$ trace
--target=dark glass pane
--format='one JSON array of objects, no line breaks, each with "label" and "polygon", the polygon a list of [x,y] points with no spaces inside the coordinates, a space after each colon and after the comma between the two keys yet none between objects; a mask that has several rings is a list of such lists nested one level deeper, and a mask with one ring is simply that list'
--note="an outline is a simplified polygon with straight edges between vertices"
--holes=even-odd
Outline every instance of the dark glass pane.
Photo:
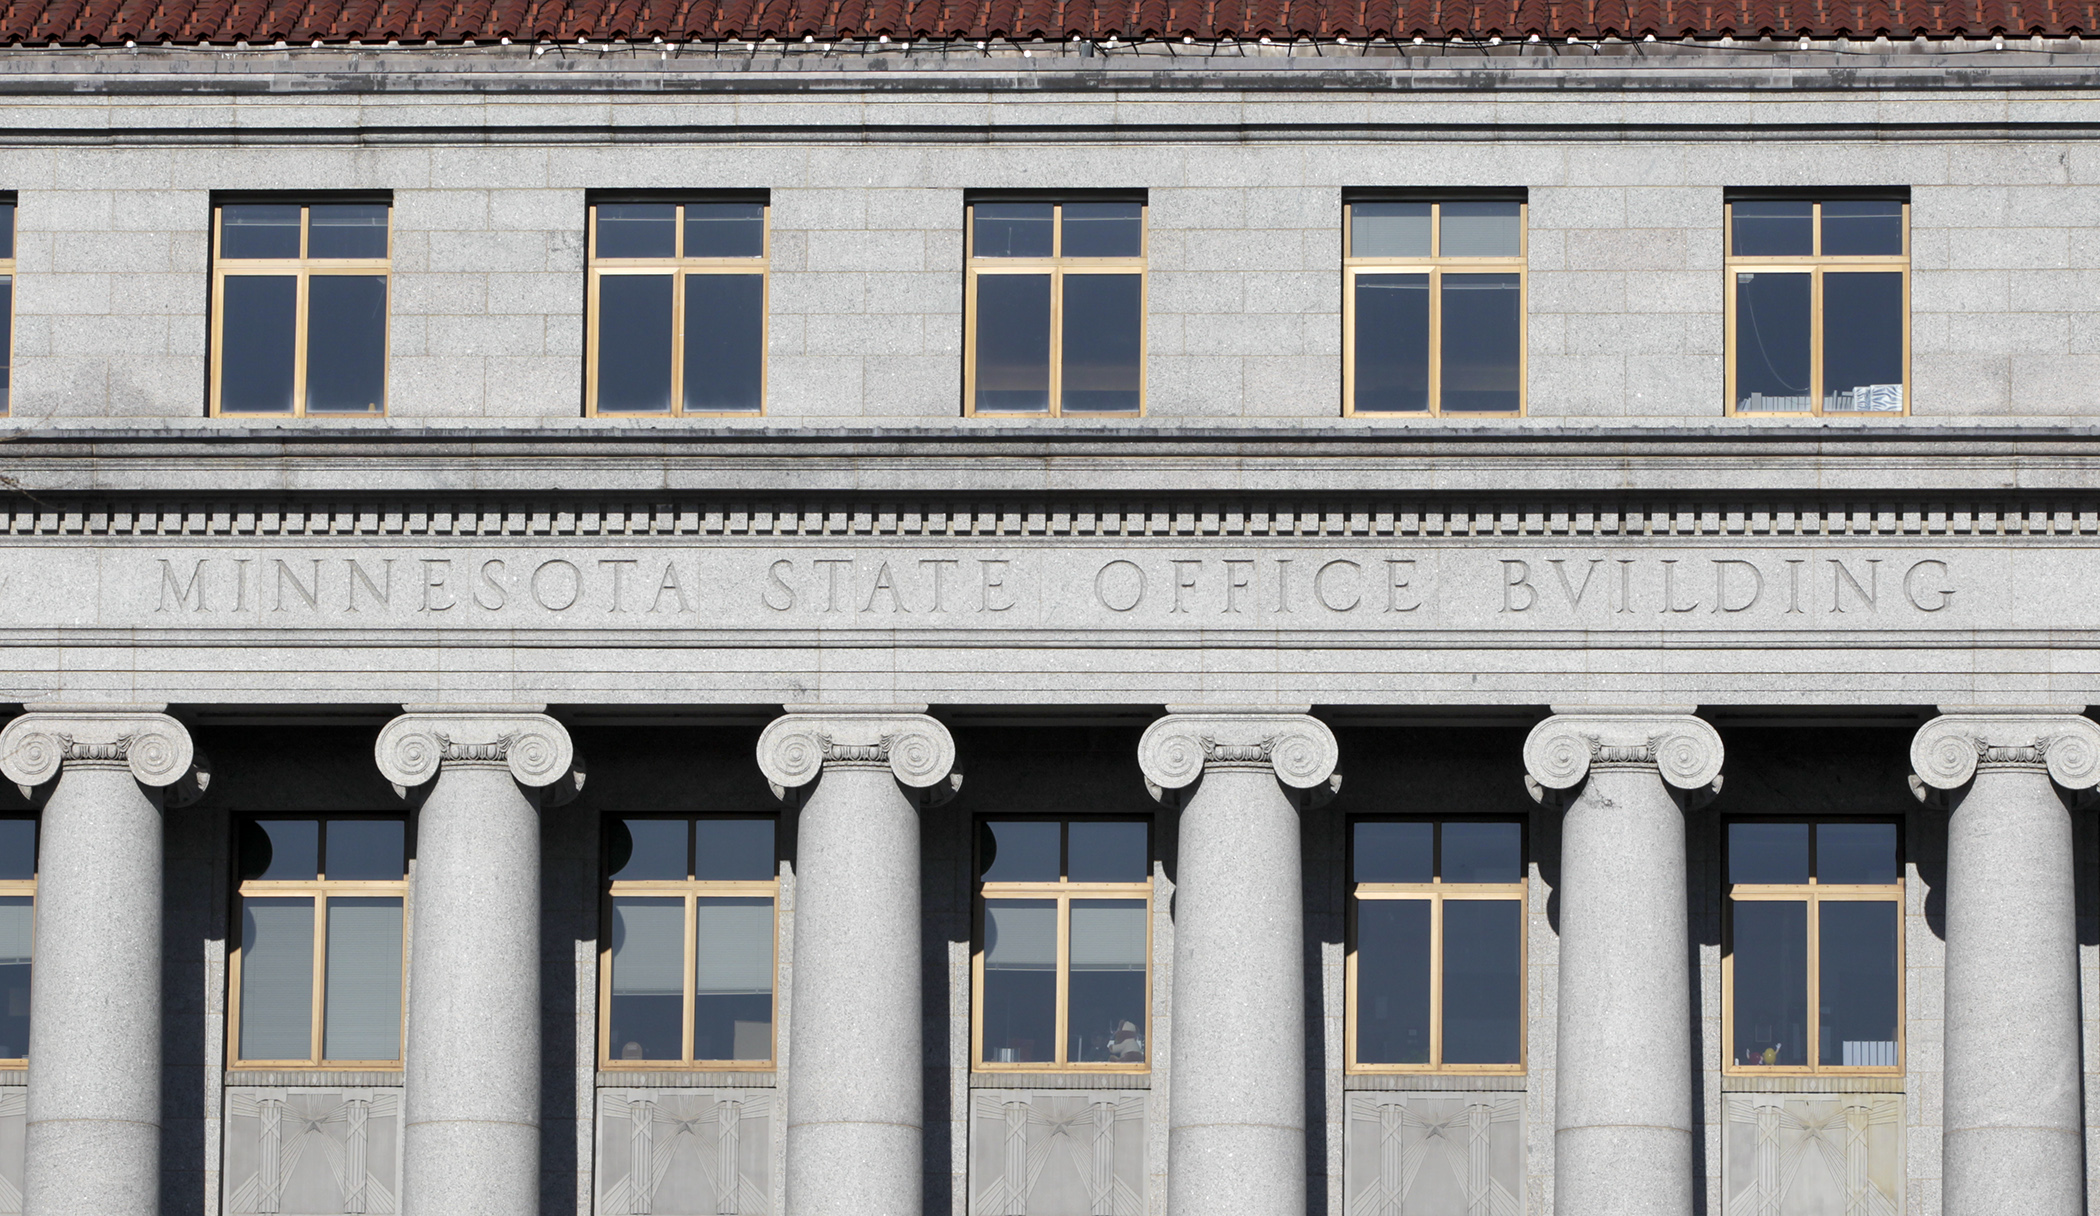
[{"label": "dark glass pane", "polygon": [[765,251],[765,205],[758,203],[687,203],[685,207],[685,238],[684,257],[693,258],[761,257]]},{"label": "dark glass pane", "polygon": [[1816,825],[1816,879],[1824,885],[1893,884],[1900,878],[1900,869],[1897,853],[1897,829],[1894,823],[1824,823]]},{"label": "dark glass pane", "polygon": [[328,901],[323,1054],[328,1060],[396,1060],[401,1058],[402,1000],[403,899],[396,897],[332,897]]},{"label": "dark glass pane", "polygon": [[1350,255],[1354,257],[1426,257],[1430,255],[1432,206],[1429,202],[1368,202],[1352,204],[1350,208]]},{"label": "dark glass pane", "polygon": [[1429,409],[1429,276],[1425,274],[1360,274],[1355,277],[1354,409],[1359,412],[1421,412]]},{"label": "dark glass pane", "polygon": [[257,258],[290,259],[299,257],[300,206],[293,204],[240,204],[223,206],[220,210],[220,253],[223,258]]},{"label": "dark glass pane", "polygon": [[747,412],[760,410],[762,390],[764,279],[761,275],[689,274],[685,280],[686,297],[683,394],[685,410],[697,412]]},{"label": "dark glass pane", "polygon": [[221,410],[230,413],[290,413],[293,409],[297,289],[295,276],[237,276],[226,277],[222,296],[220,390]]},{"label": "dark glass pane", "polygon": [[1894,200],[1840,200],[1825,202],[1822,207],[1822,253],[1827,256],[1900,255],[1903,251],[1902,202]]},{"label": "dark glass pane", "polygon": [[1053,900],[987,900],[985,905],[983,983],[983,1060],[990,1063],[1052,1062],[1055,1054],[1057,901]]},{"label": "dark glass pane", "polygon": [[12,276],[0,276],[0,325],[5,325],[5,331],[0,333],[0,414],[4,414],[11,408],[11,361],[12,339]]},{"label": "dark glass pane", "polygon": [[35,877],[37,819],[32,818],[0,818],[0,879],[25,880]]},{"label": "dark glass pane", "polygon": [[1733,203],[1733,254],[1737,256],[1808,256],[1813,253],[1813,205],[1810,201],[1792,200],[1740,200]]},{"label": "dark glass pane", "polygon": [[1440,257],[1514,257],[1521,254],[1521,203],[1514,200],[1445,201],[1442,205]]},{"label": "dark glass pane", "polygon": [[1142,278],[1137,275],[1068,275],[1064,276],[1061,408],[1066,413],[1103,412],[1134,412],[1139,409],[1141,380],[1140,354],[1142,330]]},{"label": "dark glass pane", "polygon": [[307,410],[311,413],[378,413],[383,409],[385,388],[387,285],[386,276],[313,275],[309,281],[309,317],[307,367]]},{"label": "dark glass pane", "polygon": [[1894,901],[1852,902],[1826,900],[1819,903],[1819,1062],[1825,1065],[1893,1067],[1900,1063],[1896,1053],[1898,1008],[1898,906]]},{"label": "dark glass pane", "polygon": [[987,821],[981,824],[979,861],[982,881],[1057,881],[1061,875],[1060,823],[1056,821]]},{"label": "dark glass pane", "polygon": [[1520,408],[1519,366],[1522,324],[1520,275],[1512,274],[1447,274],[1442,277],[1441,408],[1444,412],[1514,412]]},{"label": "dark glass pane", "polygon": [[1134,258],[1143,254],[1142,204],[1134,202],[1094,202],[1064,204],[1062,256]]},{"label": "dark glass pane", "polygon": [[776,875],[775,820],[768,818],[753,819],[700,819],[695,821],[695,877],[702,880],[733,881],[769,881]]},{"label": "dark glass pane", "polygon": [[1521,1021],[1523,1010],[1521,913],[1518,901],[1450,900],[1443,901],[1443,1064],[1513,1064],[1521,1061]]},{"label": "dark glass pane", "polygon": [[1901,412],[1903,405],[1903,341],[1905,325],[1902,274],[1895,272],[1824,274],[1824,299],[1823,356],[1826,411]]},{"label": "dark glass pane", "polygon": [[26,1058],[28,1049],[33,937],[33,898],[26,896],[0,897],[0,1059]]},{"label": "dark glass pane", "polygon": [[612,827],[608,858],[612,879],[625,881],[682,880],[688,877],[688,820],[681,819],[627,818],[616,821]]},{"label": "dark glass pane", "polygon": [[1048,203],[977,203],[973,207],[973,232],[972,251],[974,257],[1051,257],[1053,252],[1053,205]]},{"label": "dark glass pane", "polygon": [[1139,882],[1149,878],[1147,823],[1134,821],[1073,820],[1069,826],[1069,850],[1068,877],[1072,882]]},{"label": "dark glass pane", "polygon": [[613,900],[613,910],[608,1053],[613,1060],[679,1060],[682,1055],[684,1004],[684,900],[673,897],[624,897]]},{"label": "dark glass pane", "polygon": [[1809,825],[1792,823],[1731,823],[1728,832],[1729,882],[1756,884],[1806,884],[1809,880]]},{"label": "dark glass pane", "polygon": [[1801,1065],[1807,1063],[1807,962],[1806,903],[1791,901],[1733,901],[1733,1062],[1746,1065]]},{"label": "dark glass pane", "polygon": [[1736,409],[1744,411],[1808,412],[1811,407],[1810,274],[1759,272],[1736,275],[1735,357],[1736,361]]},{"label": "dark glass pane", "polygon": [[700,899],[696,907],[694,1060],[764,1061],[772,1057],[772,1000],[774,972],[775,918],[772,899],[761,897]]},{"label": "dark glass pane", "polygon": [[1430,1064],[1431,1028],[1430,992],[1431,908],[1428,900],[1359,900],[1357,906],[1356,978],[1357,1062],[1361,1064]]},{"label": "dark glass pane", "polygon": [[16,204],[9,202],[0,202],[0,258],[15,258],[15,238]]},{"label": "dark glass pane", "polygon": [[312,880],[319,876],[319,821],[314,819],[266,819],[244,821],[241,834],[241,879]]},{"label": "dark glass pane", "polygon": [[1049,378],[1051,277],[1047,275],[983,274],[976,278],[977,302],[975,368],[975,408],[981,411],[1043,413],[1049,409]]},{"label": "dark glass pane", "polygon": [[382,259],[388,256],[388,206],[384,204],[331,204],[311,206],[308,218],[308,257],[318,259]]},{"label": "dark glass pane", "polygon": [[1071,905],[1067,1060],[1073,1062],[1143,1063],[1146,1057],[1144,1034],[1147,1008],[1147,906],[1144,900],[1074,900]]},{"label": "dark glass pane", "polygon": [[370,820],[329,820],[326,833],[325,875],[332,880],[401,880],[405,875],[405,822],[393,819]]},{"label": "dark glass pane", "polygon": [[1516,882],[1523,878],[1522,826],[1515,822],[1494,823],[1451,821],[1442,824],[1442,880],[1447,883]]},{"label": "dark glass pane", "polygon": [[1353,825],[1353,881],[1361,883],[1427,883],[1434,879],[1434,825],[1426,822],[1377,822],[1359,821]]},{"label": "dark glass pane", "polygon": [[311,1058],[314,966],[314,900],[310,898],[243,898],[240,970],[239,1057],[245,1060],[303,1060]]},{"label": "dark glass pane", "polygon": [[607,275],[599,278],[597,408],[600,412],[668,413],[670,405],[673,340],[673,275]]},{"label": "dark glass pane", "polygon": [[596,258],[669,258],[676,255],[676,208],[674,204],[643,203],[639,204],[599,204],[596,208]]}]

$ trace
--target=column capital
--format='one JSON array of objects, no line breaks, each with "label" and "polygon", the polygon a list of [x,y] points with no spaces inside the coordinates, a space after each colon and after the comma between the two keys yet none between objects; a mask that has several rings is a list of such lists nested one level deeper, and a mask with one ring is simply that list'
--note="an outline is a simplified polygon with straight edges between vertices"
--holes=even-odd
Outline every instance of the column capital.
[{"label": "column capital", "polygon": [[1946,713],[1926,723],[1914,736],[1909,757],[1918,782],[1937,791],[1952,791],[1968,783],[1979,770],[2024,770],[2045,773],[2059,785],[2078,792],[2100,786],[2100,726],[2079,714],[2020,712],[1996,713]]},{"label": "column capital", "polygon": [[1330,728],[1298,707],[1260,710],[1218,710],[1169,706],[1169,714],[1150,724],[1138,745],[1138,760],[1146,781],[1159,790],[1179,790],[1192,784],[1210,768],[1252,768],[1270,771],[1283,785],[1298,790],[1313,790],[1331,781],[1339,760],[1338,744]]},{"label": "column capital", "polygon": [[888,769],[902,785],[925,791],[950,780],[957,756],[952,735],[942,723],[920,711],[926,707],[846,708],[805,708],[792,705],[787,713],[771,722],[762,732],[756,750],[758,764],[769,782],[783,790],[810,784],[826,767]]},{"label": "column capital", "polygon": [[448,709],[411,706],[381,729],[375,745],[375,763],[400,794],[433,779],[443,766],[505,767],[521,785],[546,788],[571,777],[580,786],[573,744],[565,726],[548,715],[524,708],[498,709],[475,707]]},{"label": "column capital", "polygon": [[67,765],[127,768],[139,783],[159,788],[173,785],[190,772],[196,756],[188,729],[162,711],[163,705],[94,708],[66,706],[32,710],[12,719],[0,733],[0,773],[26,790],[52,779]]},{"label": "column capital", "polygon": [[1523,755],[1528,777],[1544,790],[1565,791],[1581,783],[1594,769],[1651,768],[1669,785],[1689,792],[1713,788],[1720,775],[1724,756],[1722,740],[1711,725],[1692,715],[1580,713],[1553,715],[1535,726],[1524,744]]}]

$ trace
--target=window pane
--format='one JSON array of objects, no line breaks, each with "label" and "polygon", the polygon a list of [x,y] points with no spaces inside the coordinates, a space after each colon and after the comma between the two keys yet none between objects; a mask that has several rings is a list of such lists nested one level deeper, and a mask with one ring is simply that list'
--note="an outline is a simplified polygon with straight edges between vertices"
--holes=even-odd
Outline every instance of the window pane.
[{"label": "window pane", "polygon": [[1142,311],[1142,277],[1137,275],[1068,275],[1064,277],[1061,408],[1065,412],[1134,412],[1140,408]]},{"label": "window pane", "polygon": [[609,1014],[609,1055],[614,1060],[680,1060],[684,1006],[684,900],[676,897],[624,897],[613,900],[611,1003]]},{"label": "window pane", "polygon": [[223,315],[219,320],[221,343],[219,372],[221,409],[230,413],[292,413],[293,407],[297,289],[296,276],[228,276],[223,282]]},{"label": "window pane", "polygon": [[0,1058],[13,1059],[26,1057],[28,1049],[33,936],[33,898],[26,896],[0,897]]},{"label": "window pane", "polygon": [[1447,274],[1442,277],[1441,408],[1443,412],[1516,412],[1520,407],[1519,358],[1522,321],[1520,276],[1512,273],[1491,275]]},{"label": "window pane", "polygon": [[1816,825],[1816,860],[1817,882],[1824,884],[1894,884],[1900,876],[1896,847],[1897,829],[1894,823],[1824,823]]},{"label": "window pane", "polygon": [[312,898],[246,898],[242,902],[240,1057],[245,1060],[302,1060],[310,1058],[314,963],[314,906]]},{"label": "window pane", "polygon": [[12,259],[15,255],[16,204],[12,202],[0,202],[0,258]]},{"label": "window pane", "polygon": [[1057,881],[1061,874],[1060,843],[1060,824],[1056,821],[986,821],[981,825],[979,862],[982,882]]},{"label": "window pane", "polygon": [[1731,823],[1728,829],[1729,879],[1731,883],[1766,884],[1806,884],[1809,880],[1809,825],[1781,823]]},{"label": "window pane", "polygon": [[1896,1067],[1897,1017],[1898,906],[1894,901],[1853,902],[1825,900],[1819,904],[1819,1062],[1825,1065]]},{"label": "window pane", "polygon": [[297,258],[299,254],[300,205],[295,204],[242,204],[223,206],[220,210],[220,250],[222,258]]},{"label": "window pane", "polygon": [[241,832],[241,879],[310,880],[318,877],[319,821],[311,819],[264,819],[244,821]]},{"label": "window pane", "polygon": [[596,208],[596,258],[669,258],[676,255],[676,208],[674,204],[653,204],[599,204]]},{"label": "window pane", "polygon": [[402,879],[405,875],[405,824],[402,820],[377,819],[373,820],[330,820],[327,824],[325,874],[329,879],[361,881]]},{"label": "window pane", "polygon": [[1052,1062],[1055,1050],[1057,901],[1053,900],[987,900],[984,919],[983,1040],[985,1063]]},{"label": "window pane", "polygon": [[766,1060],[772,1057],[772,998],[774,978],[775,915],[771,898],[700,898],[696,908],[696,990],[693,1057],[697,1060]]},{"label": "window pane", "polygon": [[1807,412],[1810,408],[1810,274],[1759,272],[1736,275],[1735,363],[1736,367],[1736,409],[1746,411]]},{"label": "window pane", "polygon": [[1430,1064],[1430,998],[1431,912],[1428,900],[1360,900],[1357,904],[1356,981],[1356,1057],[1359,1064]]},{"label": "window pane", "polygon": [[1733,1044],[1731,1060],[1744,1065],[1802,1065],[1807,1063],[1806,1018],[1807,960],[1806,903],[1793,901],[1733,901]]},{"label": "window pane", "polygon": [[37,819],[32,818],[0,818],[0,879],[23,880],[35,877]]},{"label": "window pane", "polygon": [[758,203],[687,203],[685,207],[685,241],[684,256],[691,258],[759,257],[764,255],[765,205]]},{"label": "window pane", "polygon": [[1140,821],[1109,821],[1075,820],[1069,824],[1069,879],[1074,882],[1142,882],[1149,877],[1147,824]]},{"label": "window pane", "polygon": [[1066,203],[1063,209],[1063,232],[1062,257],[1107,257],[1134,258],[1142,255],[1142,204],[1134,202],[1100,202],[1096,203]]},{"label": "window pane", "polygon": [[1142,1063],[1145,1059],[1143,1029],[1146,1023],[1147,904],[1144,900],[1075,900],[1071,902],[1069,999],[1067,1059],[1072,1062]]},{"label": "window pane", "polygon": [[1350,254],[1354,257],[1428,257],[1431,251],[1431,204],[1427,202],[1367,202],[1350,205]]},{"label": "window pane", "polygon": [[318,259],[382,259],[388,256],[388,206],[384,204],[331,204],[313,206],[309,209],[308,257]]},{"label": "window pane", "polygon": [[685,281],[686,297],[683,394],[685,410],[701,412],[746,412],[761,409],[763,347],[764,279],[763,275],[687,274]]},{"label": "window pane", "polygon": [[1429,408],[1429,275],[1358,274],[1354,279],[1354,410],[1361,412],[1423,412]]},{"label": "window pane", "polygon": [[620,275],[599,277],[597,408],[600,412],[666,413],[670,410],[671,362],[673,347],[672,293],[674,280],[672,275]]},{"label": "window pane", "polygon": [[973,206],[973,233],[972,252],[974,257],[1051,257],[1053,252],[1053,205],[1049,203],[1010,203],[978,203]]},{"label": "window pane", "polygon": [[6,413],[10,407],[12,331],[12,276],[0,276],[0,325],[6,325],[5,333],[0,333],[0,414]]},{"label": "window pane", "polygon": [[1434,825],[1426,822],[1360,822],[1354,823],[1353,856],[1353,881],[1361,883],[1427,883],[1434,879]]},{"label": "window pane", "polygon": [[326,1002],[324,1010],[324,1057],[333,1060],[393,1060],[401,1058],[403,901],[396,897],[337,897],[328,900]]},{"label": "window pane", "polygon": [[313,275],[309,281],[309,316],[307,366],[307,411],[314,413],[378,413],[383,409],[385,385],[387,286],[386,276]]},{"label": "window pane", "polygon": [[1813,252],[1813,203],[1802,200],[1740,200],[1733,203],[1733,254],[1737,256],[1810,256]]},{"label": "window pane", "polygon": [[1905,321],[1903,310],[1903,276],[1898,272],[1824,274],[1824,303],[1823,317],[1825,409],[1831,411],[1901,412],[1903,404],[1903,340]]},{"label": "window pane", "polygon": [[1452,201],[1442,203],[1440,257],[1515,257],[1521,253],[1521,203],[1514,200]]},{"label": "window pane", "polygon": [[681,819],[655,819],[631,818],[614,821],[608,843],[610,873],[613,880],[683,880],[688,877],[687,836],[689,820]]},{"label": "window pane", "polygon": [[1443,1064],[1512,1064],[1520,1062],[1521,1020],[1523,1009],[1521,917],[1518,901],[1446,899],[1443,903]]},{"label": "window pane", "polygon": [[977,280],[975,398],[977,410],[1002,412],[1047,412],[1049,399],[1050,275],[978,275]]},{"label": "window pane", "polygon": [[704,819],[695,820],[696,842],[695,877],[702,880],[732,881],[736,880],[767,881],[776,876],[775,820],[768,818],[746,819]]},{"label": "window pane", "polygon": [[1822,203],[1822,254],[1829,256],[1901,255],[1903,251],[1902,202],[1895,200],[1838,200]]},{"label": "window pane", "polygon": [[1442,854],[1441,879],[1448,883],[1507,883],[1521,881],[1524,875],[1522,852],[1522,826],[1515,822],[1494,823],[1450,821],[1442,824]]}]

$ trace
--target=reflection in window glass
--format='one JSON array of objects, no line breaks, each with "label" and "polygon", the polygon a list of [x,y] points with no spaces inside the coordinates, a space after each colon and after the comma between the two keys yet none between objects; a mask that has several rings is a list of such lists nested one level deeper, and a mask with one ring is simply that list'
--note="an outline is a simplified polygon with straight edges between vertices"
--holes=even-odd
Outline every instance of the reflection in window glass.
[{"label": "reflection in window glass", "polygon": [[762,401],[764,276],[758,275],[696,274],[686,276],[684,375],[683,396],[686,413],[758,411]]},{"label": "reflection in window glass", "polygon": [[1065,203],[1062,209],[1062,257],[1097,257],[1136,258],[1143,254],[1142,204],[1134,202],[1102,202],[1098,203]]},{"label": "reflection in window glass", "polygon": [[766,204],[759,201],[595,203],[591,208],[593,232],[587,409],[592,414],[753,414],[763,410],[766,333]]},{"label": "reflection in window glass", "polygon": [[237,275],[224,278],[219,322],[221,337],[219,375],[221,411],[229,413],[292,413],[294,404],[298,278],[290,275]]},{"label": "reflection in window glass", "polygon": [[1515,412],[1520,408],[1521,281],[1517,274],[1446,274],[1442,278],[1441,403],[1445,412]]},{"label": "reflection in window glass", "polygon": [[613,899],[610,1041],[612,1057],[621,1060],[680,1060],[682,1056],[682,1023],[684,1015],[684,900],[679,898],[627,897]]},{"label": "reflection in window glass", "polygon": [[1358,201],[1347,204],[1345,407],[1350,414],[1461,413],[1519,413],[1523,411],[1524,276],[1524,203],[1518,199],[1455,199],[1438,201]]},{"label": "reflection in window glass", "polygon": [[388,307],[389,203],[235,203],[218,207],[214,275],[214,360],[212,370],[212,409],[219,414],[306,415],[377,415],[385,410]]},{"label": "reflection in window glass", "polygon": [[403,904],[402,898],[333,896],[328,901],[326,999],[324,1011],[324,1056],[341,1061],[388,1061],[401,1059]]},{"label": "reflection in window glass", "polygon": [[1426,900],[1360,900],[1357,905],[1356,942],[1356,1061],[1360,1064],[1431,1064],[1430,974],[1431,954],[1431,904]]},{"label": "reflection in window glass", "polygon": [[241,851],[241,874],[244,879],[284,880],[313,880],[319,875],[319,821],[312,819],[262,819],[245,821],[242,828]]},{"label": "reflection in window glass", "polygon": [[1901,413],[1903,406],[1903,332],[1904,328],[1903,275],[1894,272],[1828,273],[1823,274],[1824,409],[1828,411]]},{"label": "reflection in window glass", "polygon": [[984,274],[977,277],[975,397],[979,411],[1009,413],[1044,413],[1050,409],[1051,275]]},{"label": "reflection in window glass", "polygon": [[1146,1050],[1142,1029],[1146,1022],[1148,917],[1146,900],[1072,900],[1070,910],[1070,963],[1067,1058],[1071,1062],[1144,1063]]},{"label": "reflection in window glass", "polygon": [[693,1059],[760,1061],[772,1059],[772,1036],[775,918],[771,898],[700,898],[696,904],[696,952]]},{"label": "reflection in window glass", "polygon": [[297,259],[300,254],[301,207],[296,204],[231,204],[220,207],[220,253],[223,258],[246,259]]},{"label": "reflection in window glass", "polygon": [[614,880],[684,880],[688,875],[688,835],[691,821],[684,819],[629,818],[616,820],[611,824],[609,844],[609,869]]},{"label": "reflection in window glass", "polygon": [[1807,903],[1794,901],[1737,901],[1733,902],[1733,1040],[1730,1059],[1741,1065],[1800,1065],[1807,1062]]},{"label": "reflection in window glass", "polygon": [[1140,398],[1140,335],[1142,331],[1142,280],[1140,276],[1077,274],[1064,276],[1064,318],[1062,382],[1062,408],[1066,413],[1137,411]]},{"label": "reflection in window glass", "polygon": [[377,413],[383,410],[386,348],[387,281],[385,276],[315,275],[309,279],[306,410],[310,413]]},{"label": "reflection in window glass", "polygon": [[252,898],[243,899],[242,912],[239,1056],[244,1060],[305,1060],[311,1058],[311,1034],[314,969],[314,900],[310,898]]},{"label": "reflection in window glass", "polygon": [[1350,252],[1352,257],[1428,257],[1431,253],[1432,204],[1428,202],[1362,202],[1350,206]]},{"label": "reflection in window glass", "polygon": [[1736,408],[1743,411],[1807,411],[1811,398],[1811,274],[1763,271],[1736,275]]},{"label": "reflection in window glass", "polygon": [[966,361],[966,406],[971,413],[1036,415],[1136,413],[1142,409],[1144,203],[1134,201],[1043,202],[982,200],[969,206],[972,239],[967,277],[970,339]]},{"label": "reflection in window glass", "polygon": [[1054,252],[1054,204],[1029,202],[980,202],[972,206],[973,228],[972,257],[1050,258]]},{"label": "reflection in window glass", "polygon": [[1061,874],[1061,821],[995,821],[983,822],[980,837],[980,863],[982,880],[988,882],[1056,882]]},{"label": "reflection in window glass", "polygon": [[1786,257],[1806,257],[1814,253],[1813,202],[1805,200],[1779,200],[1737,199],[1732,204],[1732,252],[1735,256]]},{"label": "reflection in window glass", "polygon": [[597,373],[597,407],[600,412],[639,413],[668,413],[671,403],[673,341],[672,292],[675,279],[670,275],[638,274],[610,274],[599,277]]},{"label": "reflection in window glass", "polygon": [[1440,257],[1516,257],[1522,253],[1521,203],[1513,200],[1477,200],[1473,201],[1448,201],[1441,204]]},{"label": "reflection in window glass", "polygon": [[309,207],[308,257],[315,259],[385,259],[388,255],[388,225],[390,208],[384,204],[333,204]]},{"label": "reflection in window glass", "polygon": [[1728,336],[1731,410],[1742,413],[1823,414],[1905,414],[1908,340],[1906,206],[1900,199],[1736,199],[1728,203],[1730,237],[1727,270],[1733,319]]},{"label": "reflection in window glass", "polygon": [[1354,400],[1357,412],[1423,412],[1429,409],[1429,339],[1430,327],[1429,274],[1362,274],[1355,277]]},{"label": "reflection in window glass", "polygon": [[0,1059],[23,1059],[28,1055],[29,1038],[34,909],[34,898],[27,895],[0,896]]},{"label": "reflection in window glass", "polygon": [[1896,200],[1829,200],[1822,203],[1822,255],[1827,256],[1894,256],[1903,254],[1903,204]]},{"label": "reflection in window glass", "polygon": [[765,203],[685,203],[685,256],[689,258],[757,258],[765,255]]},{"label": "reflection in window glass", "polygon": [[675,256],[677,236],[675,203],[642,203],[616,204],[606,203],[595,205],[595,257],[600,258],[670,258]]},{"label": "reflection in window glass", "polygon": [[1513,1064],[1521,1062],[1523,1001],[1521,923],[1521,906],[1517,901],[1448,899],[1443,901],[1443,1062],[1447,1064]]},{"label": "reflection in window glass", "polygon": [[1846,1066],[1897,1066],[1899,906],[1895,902],[1822,900],[1819,904],[1819,1064]]},{"label": "reflection in window glass", "polygon": [[1056,1045],[1055,1023],[1056,1015],[1058,907],[1057,900],[987,900],[984,905],[983,994],[983,1061],[990,1063],[1051,1062]]}]

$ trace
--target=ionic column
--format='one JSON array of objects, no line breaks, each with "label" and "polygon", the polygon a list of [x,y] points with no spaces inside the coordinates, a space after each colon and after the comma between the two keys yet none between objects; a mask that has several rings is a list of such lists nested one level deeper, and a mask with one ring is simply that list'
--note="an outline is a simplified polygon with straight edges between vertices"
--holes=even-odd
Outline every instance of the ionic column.
[{"label": "ionic column", "polygon": [[1173,712],[1149,726],[1138,745],[1141,771],[1155,790],[1191,790],[1180,814],[1173,905],[1174,939],[1169,1051],[1168,1211],[1173,1216],[1288,1216],[1306,1211],[1305,1050],[1305,971],[1299,805],[1333,778],[1339,749],[1327,726],[1301,712]]},{"label": "ionic column", "polygon": [[1714,728],[1694,716],[1589,713],[1556,715],[1534,727],[1523,749],[1527,773],[1542,801],[1550,790],[1570,799],[1564,812],[1560,866],[1554,1210],[1562,1216],[1690,1216],[1694,1203],[1692,1057],[1685,810],[1718,788],[1724,748]]},{"label": "ionic column", "polygon": [[572,741],[560,723],[540,713],[427,710],[414,706],[382,728],[375,747],[378,767],[400,791],[435,780],[419,812],[411,893],[413,947],[410,966],[401,1212],[409,1216],[511,1216],[539,1211],[540,1063],[540,789],[574,778]]},{"label": "ionic column", "polygon": [[2069,1216],[2084,1210],[2079,1005],[2072,826],[2063,791],[2087,791],[2100,781],[2100,727],[2074,714],[1947,714],[1928,722],[1914,738],[1910,755],[1918,786],[1949,793],[1945,910],[1942,1210],[1954,1216]]},{"label": "ionic column", "polygon": [[43,811],[31,998],[24,1211],[32,1216],[151,1216],[158,1211],[162,1010],[163,791],[191,770],[194,749],[186,728],[154,706],[113,710],[65,709],[24,713],[0,732],[0,773],[25,788],[59,779]]},{"label": "ionic column", "polygon": [[829,710],[797,712],[792,708],[763,731],[756,754],[762,773],[782,793],[815,783],[802,800],[796,836],[789,1060],[786,1100],[786,1203],[794,1216],[920,1216],[922,1202],[923,1056],[919,807],[937,791],[952,791],[954,742],[944,725],[910,708],[860,712]]}]

